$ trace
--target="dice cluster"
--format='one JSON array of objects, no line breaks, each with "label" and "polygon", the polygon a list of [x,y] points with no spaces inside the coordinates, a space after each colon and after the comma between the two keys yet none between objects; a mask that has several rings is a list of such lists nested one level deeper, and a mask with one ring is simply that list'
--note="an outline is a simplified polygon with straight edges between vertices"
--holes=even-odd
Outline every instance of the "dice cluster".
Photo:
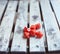
[{"label": "dice cluster", "polygon": [[30,28],[24,27],[23,32],[24,36],[23,34],[23,38],[28,38],[29,39],[31,37],[41,38],[43,35],[44,34],[40,31],[35,31],[41,28],[41,26],[39,22],[38,24],[32,25],[31,24]]}]

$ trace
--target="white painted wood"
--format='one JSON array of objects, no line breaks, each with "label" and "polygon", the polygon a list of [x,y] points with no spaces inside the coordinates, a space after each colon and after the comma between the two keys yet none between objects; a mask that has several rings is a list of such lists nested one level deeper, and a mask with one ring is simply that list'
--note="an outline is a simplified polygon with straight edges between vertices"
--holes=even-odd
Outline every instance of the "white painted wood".
[{"label": "white painted wood", "polygon": [[54,10],[57,17],[58,23],[59,21],[59,27],[60,25],[60,0],[50,0],[52,4]]},{"label": "white painted wood", "polygon": [[54,15],[51,9],[49,2],[49,0],[40,0],[40,4],[41,4],[42,11],[44,22],[45,27],[46,31],[47,40],[48,48],[49,51],[55,51],[60,50],[60,34],[58,26]]},{"label": "white painted wood", "polygon": [[15,12],[17,5],[17,1],[10,1],[8,5],[7,9],[3,18],[3,20],[0,27],[0,51],[7,51],[9,43],[9,41],[11,33],[14,20],[15,14],[16,10]]},{"label": "white painted wood", "polygon": [[13,40],[11,50],[12,52],[15,51],[19,52],[17,51],[22,52],[26,52],[27,50],[27,39],[24,39],[23,36],[23,31],[24,27],[27,27],[27,21],[28,17],[27,19],[28,9],[28,1],[20,1],[19,4],[18,14],[19,14],[17,18],[15,29]]},{"label": "white painted wood", "polygon": [[[30,26],[33,25],[38,24],[36,23],[40,23],[41,24],[41,28],[37,31],[40,31],[44,34],[42,28],[41,18],[39,9],[39,5],[37,1],[32,1],[34,2],[30,1]],[[46,35],[43,35],[43,37],[40,39],[35,38],[37,37],[30,37],[30,52],[44,52],[45,51],[44,42],[44,37]],[[33,18],[37,17],[36,18],[36,19]]]},{"label": "white painted wood", "polygon": [[7,2],[8,1],[0,1],[0,21],[2,16],[2,15],[5,9]]}]

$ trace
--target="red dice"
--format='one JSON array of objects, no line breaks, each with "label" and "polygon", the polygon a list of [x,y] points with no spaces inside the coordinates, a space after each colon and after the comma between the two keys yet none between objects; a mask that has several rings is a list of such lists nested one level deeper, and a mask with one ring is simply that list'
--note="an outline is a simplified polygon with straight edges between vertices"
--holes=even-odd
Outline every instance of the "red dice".
[{"label": "red dice", "polygon": [[42,32],[38,31],[37,33],[36,31],[36,38],[41,38],[43,36]]},{"label": "red dice", "polygon": [[36,26],[35,25],[31,25],[30,29],[36,29]]},{"label": "red dice", "polygon": [[24,32],[24,34],[23,38],[29,38],[29,34],[30,35],[28,32]]},{"label": "red dice", "polygon": [[24,27],[23,32],[28,32],[28,31],[27,27]]},{"label": "red dice", "polygon": [[31,25],[30,28],[24,27],[23,31],[24,35],[23,37],[26,38],[35,37],[36,35],[36,38],[41,38],[43,35],[43,33],[39,31],[37,33],[36,30],[41,28],[41,25],[38,23],[39,24]]},{"label": "red dice", "polygon": [[32,30],[31,28],[30,32],[30,36],[34,37],[35,35],[36,30]]},{"label": "red dice", "polygon": [[42,28],[41,27],[40,23],[36,24],[35,23],[36,29]]},{"label": "red dice", "polygon": [[30,29],[39,29],[41,26],[39,22],[38,24],[32,25],[31,25]]}]

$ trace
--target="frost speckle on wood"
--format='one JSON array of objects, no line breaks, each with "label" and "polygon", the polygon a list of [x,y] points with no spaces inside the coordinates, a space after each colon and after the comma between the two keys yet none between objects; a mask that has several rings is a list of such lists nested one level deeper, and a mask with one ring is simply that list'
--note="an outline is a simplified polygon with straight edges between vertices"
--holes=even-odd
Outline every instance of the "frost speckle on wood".
[{"label": "frost speckle on wood", "polygon": [[22,26],[21,28],[19,25],[16,32],[19,33],[23,32]]},{"label": "frost speckle on wood", "polygon": [[32,16],[34,20],[35,20],[39,17],[35,15],[33,16]]}]

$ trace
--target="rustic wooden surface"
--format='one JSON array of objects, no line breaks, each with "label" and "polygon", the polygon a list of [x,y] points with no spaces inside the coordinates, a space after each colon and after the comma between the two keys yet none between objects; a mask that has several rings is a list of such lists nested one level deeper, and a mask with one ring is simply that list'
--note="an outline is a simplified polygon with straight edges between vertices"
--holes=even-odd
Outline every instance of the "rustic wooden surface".
[{"label": "rustic wooden surface", "polygon": [[18,15],[15,28],[13,40],[12,45],[11,51],[18,51],[23,52],[21,51],[26,52],[27,50],[27,39],[23,39],[23,28],[26,27],[27,27],[28,20],[27,22],[28,18],[27,19],[28,10],[27,12],[28,8],[28,1],[25,2],[21,1],[19,3]]},{"label": "rustic wooden surface", "polygon": [[[55,51],[53,50],[57,51],[55,50],[60,50],[60,40],[59,42],[60,38],[59,34],[60,36],[60,34],[58,26],[53,12],[52,12],[49,2],[49,0],[40,0],[42,11],[44,22],[46,33],[47,38],[48,50],[51,51]],[[45,4],[45,5],[44,6],[44,4]]]},{"label": "rustic wooden surface", "polygon": [[[59,13],[60,9],[60,0],[9,0],[11,1],[7,0],[0,0],[0,54],[18,54],[16,53],[21,54],[60,54],[60,11]],[[23,29],[25,26],[28,27],[32,25],[32,24],[36,24],[39,23],[41,24],[41,28],[38,30],[36,31],[41,31],[43,33],[43,37],[40,39],[35,38],[37,37],[31,37],[28,39],[23,39]]]},{"label": "rustic wooden surface", "polygon": [[60,0],[56,1],[58,0],[50,0],[51,3],[53,7],[54,11],[55,14],[58,22],[60,28],[60,11],[59,13],[60,7]]},{"label": "rustic wooden surface", "polygon": [[[36,31],[40,31],[43,32],[42,27],[41,17],[40,14],[39,5],[38,1],[33,1],[31,0],[30,3],[30,26],[34,24],[40,23],[41,24],[41,28],[38,30]],[[44,52],[45,51],[44,42],[44,37],[46,35],[43,35],[43,37],[41,39],[37,39],[36,37],[33,38],[32,36],[30,39],[30,52],[42,52],[43,51]],[[38,46],[38,47],[37,48],[37,46]]]},{"label": "rustic wooden surface", "polygon": [[0,22],[3,15],[5,8],[7,4],[7,1],[2,1],[4,2],[0,1]]},{"label": "rustic wooden surface", "polygon": [[2,37],[2,40],[0,42],[1,46],[0,44],[0,51],[7,51],[9,43],[10,37],[11,32],[14,20],[16,7],[17,5],[17,1],[10,1],[8,5],[8,7],[3,18],[3,20],[0,27],[0,40]]}]

